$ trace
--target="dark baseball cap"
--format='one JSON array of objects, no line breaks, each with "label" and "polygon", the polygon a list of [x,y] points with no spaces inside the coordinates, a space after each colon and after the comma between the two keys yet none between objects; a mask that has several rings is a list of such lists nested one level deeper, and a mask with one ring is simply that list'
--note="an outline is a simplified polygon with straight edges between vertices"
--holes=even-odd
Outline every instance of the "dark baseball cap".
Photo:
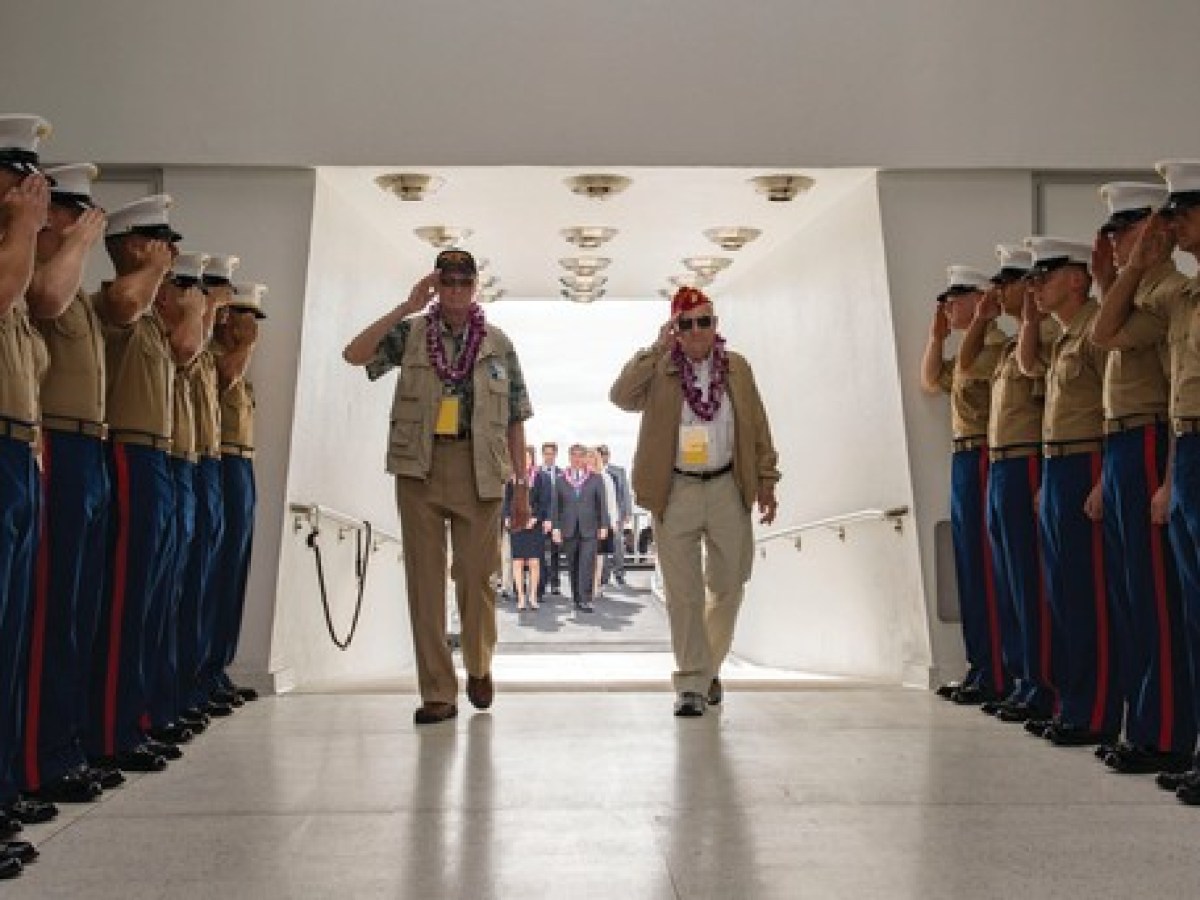
[{"label": "dark baseball cap", "polygon": [[477,275],[477,266],[474,258],[469,252],[459,249],[448,249],[440,252],[435,260],[435,269],[440,273],[455,274],[473,276]]}]

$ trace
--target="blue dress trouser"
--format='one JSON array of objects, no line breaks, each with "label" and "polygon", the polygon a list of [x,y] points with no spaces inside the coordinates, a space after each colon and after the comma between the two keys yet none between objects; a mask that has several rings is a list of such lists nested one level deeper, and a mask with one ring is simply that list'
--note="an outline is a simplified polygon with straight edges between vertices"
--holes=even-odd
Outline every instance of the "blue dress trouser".
[{"label": "blue dress trouser", "polygon": [[154,644],[149,629],[162,618],[155,604],[162,602],[164,581],[168,578],[174,497],[174,484],[167,452],[139,445],[111,442],[109,457],[113,492],[112,513],[110,517],[110,571],[101,609],[100,626],[93,666],[93,713],[90,717],[87,748],[90,757],[106,757],[133,750],[143,742],[149,707],[149,684],[154,671],[147,657]]},{"label": "blue dress trouser", "polygon": [[148,656],[153,674],[150,685],[149,715],[151,727],[157,729],[174,724],[181,711],[179,689],[179,646],[195,641],[195,623],[185,623],[180,614],[183,595],[183,580],[195,534],[196,508],[195,484],[197,464],[178,457],[170,457],[170,463],[174,480],[175,502],[168,576],[164,582],[161,625],[158,635],[158,651]]},{"label": "blue dress trouser", "polygon": [[999,697],[1006,696],[1008,685],[1003,664],[1001,605],[986,522],[986,496],[988,476],[988,461],[986,448],[956,451],[952,456],[950,505],[958,592],[965,649],[971,673],[966,686],[977,686]]},{"label": "blue dress trouser", "polygon": [[104,442],[98,437],[48,430],[42,436],[43,529],[37,555],[29,649],[28,687],[23,754],[25,786],[33,791],[60,778],[87,761],[83,743],[88,714],[88,688],[107,563],[105,555],[110,493],[109,477]]},{"label": "blue dress trouser", "polygon": [[33,452],[30,444],[6,437],[0,437],[0,807],[17,799],[21,778],[18,765],[18,750],[22,739],[27,665],[28,623],[30,608],[34,559],[38,530],[39,506],[38,484]]},{"label": "blue dress trouser", "polygon": [[230,685],[224,671],[233,661],[236,655],[244,606],[252,546],[256,494],[252,460],[227,454],[221,458],[224,523],[224,529],[216,567],[213,575],[218,604],[217,626],[203,685],[209,692]]},{"label": "blue dress trouser", "polygon": [[1040,717],[1049,718],[1055,710],[1057,701],[1054,685],[1054,664],[1061,653],[1060,640],[1054,632],[1039,538],[1036,498],[1041,481],[1041,458],[1039,454],[993,461],[989,470],[988,497],[988,519],[997,573],[1002,579],[1010,613],[1004,620],[1014,622],[1012,639],[1006,628],[1004,646],[1006,669],[1019,680],[1012,700],[1030,707]]},{"label": "blue dress trouser", "polygon": [[1084,511],[1085,500],[1101,475],[1101,453],[1087,452],[1045,459],[1040,512],[1043,547],[1051,606],[1056,629],[1062,636],[1063,662],[1057,682],[1060,702],[1060,719],[1067,725],[1103,734],[1115,734],[1120,726],[1119,692],[1116,686],[1111,614],[1107,586],[1113,577],[1106,570],[1103,525],[1088,518]]},{"label": "blue dress trouser", "polygon": [[1172,478],[1172,495],[1170,533],[1183,591],[1184,641],[1192,685],[1193,714],[1195,721],[1200,722],[1200,434],[1187,434],[1176,437]]},{"label": "blue dress trouser", "polygon": [[180,609],[179,676],[179,695],[181,708],[202,708],[208,700],[209,691],[201,684],[201,669],[214,643],[219,611],[218,597],[214,585],[214,566],[223,531],[222,473],[220,459],[203,456],[195,470],[195,533],[183,576]]},{"label": "blue dress trouser", "polygon": [[1112,591],[1115,639],[1120,670],[1120,685],[1126,706],[1125,733],[1129,743],[1162,751],[1191,752],[1196,738],[1188,657],[1184,640],[1182,593],[1169,545],[1168,528],[1151,524],[1150,501],[1162,482],[1167,462],[1168,443],[1166,425],[1148,425],[1109,435],[1104,450],[1104,520],[1114,564],[1110,567],[1118,576],[1113,583],[1122,589]]}]

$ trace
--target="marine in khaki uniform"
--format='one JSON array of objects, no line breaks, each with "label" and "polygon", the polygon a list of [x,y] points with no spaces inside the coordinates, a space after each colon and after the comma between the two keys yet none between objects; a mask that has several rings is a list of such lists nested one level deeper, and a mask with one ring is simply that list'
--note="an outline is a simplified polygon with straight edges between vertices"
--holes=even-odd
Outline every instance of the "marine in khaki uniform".
[{"label": "marine in khaki uniform", "polygon": [[[988,483],[987,518],[999,595],[1002,605],[1002,635],[1006,671],[1013,677],[1012,691],[1004,701],[983,703],[982,709],[1007,722],[1023,722],[1030,718],[1049,718],[1054,710],[1053,666],[1056,654],[1038,535],[1036,500],[1041,481],[1041,441],[1045,391],[1044,378],[1027,376],[1018,365],[1015,336],[1003,345],[992,377],[988,429]],[[1025,248],[1005,243],[996,248],[1002,268],[992,279],[994,284],[977,306],[974,320],[964,337],[958,356],[959,367],[973,367],[991,325],[1002,312],[1020,323],[1033,255]],[[1045,319],[1041,346],[1048,348],[1058,333],[1053,319]]]},{"label": "marine in khaki uniform", "polygon": [[176,363],[185,363],[200,350],[203,298],[197,289],[171,284],[186,312],[177,323],[168,324],[155,306],[181,237],[168,223],[169,195],[155,195],[131,203],[111,213],[105,240],[117,277],[103,285],[95,301],[106,341],[107,400],[114,513],[110,586],[103,604],[93,681],[94,695],[88,739],[88,753],[128,771],[160,771],[166,764],[162,746],[148,740],[141,722],[150,705],[151,677],[156,668],[150,654],[158,645],[169,574],[169,540],[174,497],[169,458]]},{"label": "marine in khaki uniform", "polygon": [[[1028,376],[1046,375],[1046,403],[1043,424],[1044,469],[1039,511],[1050,602],[1064,651],[1056,683],[1059,694],[1059,712],[1053,720],[1030,720],[1025,727],[1059,745],[1090,745],[1112,742],[1120,723],[1120,707],[1113,653],[1113,626],[1107,588],[1114,574],[1107,570],[1101,514],[1101,452],[1103,429],[1102,387],[1108,354],[1091,340],[1091,326],[1100,308],[1089,296],[1091,245],[1040,236],[1025,239],[1034,256],[1033,299],[1026,302],[1018,344],[1018,361]],[[1052,315],[1062,328],[1043,365],[1041,338],[1044,315]]]},{"label": "marine in khaki uniform", "polygon": [[1104,523],[1114,570],[1124,576],[1110,581],[1121,686],[1125,707],[1124,740],[1101,756],[1116,771],[1132,773],[1187,770],[1196,738],[1183,625],[1181,589],[1171,554],[1165,517],[1152,521],[1151,506],[1166,477],[1169,444],[1168,417],[1169,391],[1168,318],[1159,311],[1161,292],[1176,292],[1182,277],[1168,259],[1141,273],[1131,302],[1111,294],[1120,270],[1127,268],[1142,225],[1168,199],[1163,185],[1117,182],[1104,185],[1100,190],[1109,210],[1109,219],[1100,229],[1093,256],[1093,268],[1101,290],[1101,311],[1092,332],[1094,341],[1110,349],[1105,377]]},{"label": "marine in khaki uniform", "polygon": [[48,122],[35,116],[0,116],[0,879],[15,877],[36,853],[30,844],[10,840],[23,823],[48,819],[57,811],[48,804],[33,805],[19,796],[21,774],[18,768],[18,751],[22,744],[21,713],[27,685],[26,634],[29,618],[33,563],[37,539],[39,495],[34,452],[39,414],[38,383],[49,364],[44,345],[29,321],[24,298],[34,271],[36,236],[47,220],[49,185],[38,169],[37,145],[51,131]]},{"label": "marine in khaki uniform", "polygon": [[[505,482],[525,451],[524,421],[533,415],[515,348],[503,331],[486,322],[482,307],[474,301],[478,273],[474,258],[464,250],[445,250],[435,260],[435,271],[415,284],[407,300],[366,328],[346,346],[343,356],[351,365],[364,366],[373,381],[397,366],[401,369],[393,403],[387,469],[396,479],[410,614],[422,704],[413,716],[417,725],[443,721],[457,715],[457,680],[446,636],[446,523],[450,525],[468,699],[478,708],[488,708],[493,699],[491,664],[496,639],[495,594],[489,580],[500,567],[500,514]],[[529,484],[522,472],[513,481],[512,519],[529,520]]]},{"label": "marine in khaki uniform", "polygon": [[238,283],[227,306],[218,313],[214,347],[219,386],[221,434],[220,442],[223,532],[212,574],[217,609],[215,631],[200,684],[210,695],[209,712],[220,715],[227,709],[258,697],[253,688],[235,686],[227,671],[236,655],[245,604],[251,555],[256,497],[253,463],[255,442],[254,433],[255,397],[247,373],[258,337],[258,321],[266,317],[261,303],[268,287],[255,283]]},{"label": "marine in khaki uniform", "polygon": [[990,285],[990,276],[965,266],[953,265],[948,268],[948,287],[939,298],[922,364],[921,381],[923,389],[930,394],[949,394],[953,443],[950,498],[952,530],[961,619],[968,671],[961,684],[942,685],[938,693],[960,704],[973,704],[1001,700],[1007,695],[1010,680],[1004,669],[1002,643],[1002,607],[985,519],[988,473],[987,434],[991,394],[991,380],[1007,336],[993,323],[987,324],[982,344],[970,366],[959,366],[955,358],[945,358],[945,343],[951,331],[966,331],[974,320],[975,308]]},{"label": "marine in khaki uniform", "polygon": [[99,170],[86,163],[55,168],[46,173],[54,179],[47,227],[38,236],[38,265],[28,293],[29,310],[49,352],[50,366],[41,388],[41,466],[46,517],[36,565],[47,576],[36,581],[30,638],[29,693],[25,714],[24,776],[28,793],[49,801],[85,802],[125,780],[117,770],[89,768],[83,744],[91,666],[102,593],[110,491],[104,442],[106,435],[104,342],[98,317],[80,286],[86,258],[104,232],[105,216],[91,198],[91,184]]}]

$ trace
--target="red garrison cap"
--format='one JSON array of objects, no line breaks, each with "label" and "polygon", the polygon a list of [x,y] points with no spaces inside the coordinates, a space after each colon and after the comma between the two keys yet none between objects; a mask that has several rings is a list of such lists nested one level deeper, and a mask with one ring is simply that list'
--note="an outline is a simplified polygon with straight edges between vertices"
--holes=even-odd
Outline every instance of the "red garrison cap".
[{"label": "red garrison cap", "polygon": [[671,316],[677,316],[683,313],[688,312],[698,307],[712,302],[709,297],[699,290],[691,287],[680,287],[671,301]]}]

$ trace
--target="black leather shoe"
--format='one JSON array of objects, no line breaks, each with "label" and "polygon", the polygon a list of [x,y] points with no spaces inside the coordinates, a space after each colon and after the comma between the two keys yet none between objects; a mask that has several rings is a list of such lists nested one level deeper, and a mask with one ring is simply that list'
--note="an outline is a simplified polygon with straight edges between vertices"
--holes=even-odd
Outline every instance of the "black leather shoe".
[{"label": "black leather shoe", "polygon": [[950,681],[939,686],[936,690],[937,696],[943,699],[951,700],[954,694],[963,687],[963,683],[958,681]]},{"label": "black leather shoe", "polygon": [[213,701],[233,707],[239,707],[243,705],[244,701],[235,690],[222,688],[213,692],[212,697]]},{"label": "black leather shoe", "polygon": [[997,719],[1003,722],[1010,723],[1022,723],[1028,721],[1033,713],[1028,705],[1017,703],[1007,703],[1002,705],[996,714]]},{"label": "black leather shoe", "polygon": [[9,805],[5,811],[8,815],[25,824],[40,824],[53,820],[58,814],[58,808],[52,803],[38,800],[23,798],[15,801]]},{"label": "black leather shoe", "polygon": [[242,700],[246,702],[253,702],[259,699],[259,694],[255,688],[239,686],[235,686],[235,691]]},{"label": "black leather shoe", "polygon": [[6,857],[0,857],[0,880],[8,880],[19,876],[23,870],[23,865],[18,858],[4,856]]},{"label": "black leather shoe", "polygon": [[1091,731],[1085,728],[1064,723],[1057,723],[1050,726],[1043,736],[1057,746],[1089,746],[1107,742],[1111,743],[1115,741],[1115,736],[1109,733],[1103,733]]},{"label": "black leather shoe", "polygon": [[1024,727],[1027,732],[1037,737],[1044,737],[1047,731],[1054,723],[1054,719],[1030,719],[1025,722]]},{"label": "black leather shoe", "polygon": [[160,755],[153,753],[143,745],[130,751],[118,754],[114,757],[102,761],[106,764],[110,763],[123,772],[161,772],[167,768],[167,760]]},{"label": "black leather shoe", "polygon": [[1190,770],[1192,761],[1190,754],[1165,752],[1152,748],[1146,748],[1129,745],[1120,745],[1105,758],[1105,763],[1115,771],[1125,774],[1153,774],[1161,772],[1182,773]]},{"label": "black leather shoe", "polygon": [[126,780],[123,774],[116,767],[96,766],[85,766],[80,771],[83,776],[97,783],[105,790],[113,789],[124,784]]},{"label": "black leather shoe", "polygon": [[706,698],[707,705],[718,706],[723,700],[723,686],[718,676],[714,677],[710,683]]},{"label": "black leather shoe", "polygon": [[161,728],[151,729],[149,735],[155,741],[162,744],[180,744],[190,742],[195,734],[191,729],[180,724],[174,723]]},{"label": "black leather shoe", "polygon": [[698,717],[703,716],[706,702],[704,696],[695,692],[682,692],[678,696],[674,706],[674,716],[679,717]]},{"label": "black leather shoe", "polygon": [[187,727],[191,728],[195,733],[199,733],[196,727],[198,723],[202,727],[208,725],[211,720],[208,714],[198,707],[189,707],[179,714],[179,721]]},{"label": "black leather shoe", "polygon": [[209,715],[215,717],[227,717],[233,715],[233,709],[230,705],[213,700],[208,703],[205,708],[205,712]]},{"label": "black leather shoe", "polygon": [[490,673],[477,678],[468,674],[466,692],[469,700],[474,707],[481,710],[486,710],[492,705],[494,697],[494,685]]},{"label": "black leather shoe", "polygon": [[1191,806],[1200,806],[1200,781],[1194,780],[1186,780],[1176,791],[1176,797],[1182,802]]},{"label": "black leather shoe", "polygon": [[173,761],[181,759],[183,755],[183,751],[173,744],[164,743],[151,739],[146,739],[139,749],[144,749],[153,754],[161,757],[169,761]]},{"label": "black leather shoe", "polygon": [[1161,772],[1155,777],[1156,785],[1161,789],[1172,792],[1189,783],[1200,783],[1200,771],[1193,769],[1181,773]]},{"label": "black leather shoe", "polygon": [[414,724],[418,725],[435,724],[455,718],[457,714],[456,704],[440,702],[428,702],[423,704],[414,712]]},{"label": "black leather shoe", "polygon": [[980,706],[980,711],[986,715],[993,716],[997,715],[1003,705],[1003,701],[995,700],[989,700],[981,703]]},{"label": "black leather shoe", "polygon": [[31,798],[52,803],[89,803],[97,799],[103,792],[100,784],[75,770],[60,778],[42,785],[39,789],[28,793]]},{"label": "black leather shoe", "polygon": [[8,840],[23,830],[23,824],[17,819],[0,810],[0,840]]},{"label": "black leather shoe", "polygon": [[25,841],[6,841],[0,843],[0,855],[19,860],[23,864],[28,864],[37,859],[39,853],[32,843]]},{"label": "black leather shoe", "polygon": [[955,692],[951,699],[954,703],[961,705],[978,705],[990,700],[996,700],[998,699],[992,691],[976,686],[961,688]]}]

